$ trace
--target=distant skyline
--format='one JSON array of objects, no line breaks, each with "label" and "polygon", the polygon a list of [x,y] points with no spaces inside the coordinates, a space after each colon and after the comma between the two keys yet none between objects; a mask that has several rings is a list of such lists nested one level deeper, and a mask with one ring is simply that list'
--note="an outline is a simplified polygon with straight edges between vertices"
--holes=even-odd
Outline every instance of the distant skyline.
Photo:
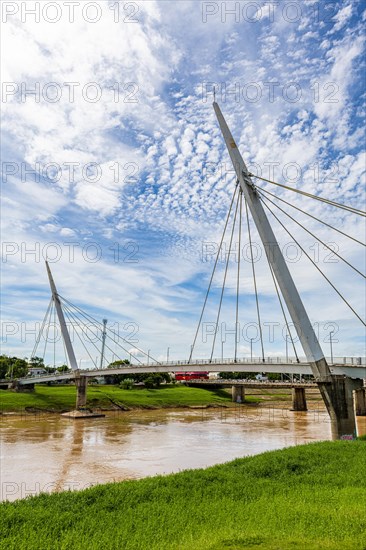
[{"label": "distant skyline", "polygon": [[[365,210],[364,90],[365,63],[363,33],[366,11],[364,2],[306,0],[299,2],[203,2],[183,1],[91,2],[89,8],[38,5],[39,13],[29,13],[31,2],[2,2],[2,237],[2,353],[29,357],[51,296],[44,261],[48,257],[59,293],[101,321],[106,317],[130,342],[129,350],[140,347],[157,359],[181,359],[188,358],[235,183],[235,176],[212,108],[213,90],[249,169],[255,174]],[[364,328],[275,220],[272,224],[326,356],[330,355],[329,333],[333,330],[333,352],[336,357],[365,355]],[[303,247],[363,318],[365,314],[365,281],[288,219],[285,223]],[[285,326],[258,234],[253,225],[253,238],[258,256],[256,266],[266,355],[285,356]],[[251,267],[248,256],[248,236],[243,231],[239,356],[249,356],[252,337],[254,356],[260,356]],[[357,238],[365,240],[365,219],[256,180],[257,184]],[[365,273],[365,248],[287,207],[288,211],[360,270]],[[215,355],[220,358],[222,339],[226,358],[234,353],[236,261],[231,262]],[[210,332],[216,313],[222,279],[216,278],[195,356],[202,359],[210,356]],[[84,349],[75,341],[77,360],[90,367]],[[63,346],[57,345],[56,364],[64,363]],[[226,255],[219,260],[221,278]],[[50,348],[45,362],[54,362]]]}]

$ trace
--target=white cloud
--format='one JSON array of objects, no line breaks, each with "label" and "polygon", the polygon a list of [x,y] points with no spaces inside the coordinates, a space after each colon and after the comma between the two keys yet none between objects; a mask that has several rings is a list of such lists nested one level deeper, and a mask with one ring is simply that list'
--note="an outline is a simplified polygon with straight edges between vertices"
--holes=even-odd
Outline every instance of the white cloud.
[{"label": "white cloud", "polygon": [[340,30],[348,21],[351,17],[353,12],[353,9],[352,2],[351,2],[340,9],[334,18],[335,24],[333,28],[333,32],[336,32]]},{"label": "white cloud", "polygon": [[76,232],[73,229],[65,227],[60,230],[60,235],[63,237],[74,237],[76,236]]},{"label": "white cloud", "polygon": [[[272,26],[266,17],[258,25],[216,17],[202,24],[202,6],[196,2],[143,2],[140,7],[140,24],[113,24],[107,3],[103,3],[103,19],[94,26],[77,17],[75,24],[8,24],[4,39],[14,52],[14,60],[5,73],[8,81],[25,81],[29,87],[39,81],[42,90],[47,82],[79,82],[72,104],[64,94],[60,101],[35,103],[30,96],[23,105],[15,100],[5,104],[4,129],[10,137],[10,154],[32,166],[54,162],[61,166],[60,178],[53,184],[12,181],[5,205],[10,221],[7,227],[9,241],[46,246],[48,235],[61,246],[77,237],[79,245],[74,264],[65,256],[53,267],[65,295],[75,301],[97,308],[113,318],[137,320],[140,324],[140,336],[147,348],[160,348],[170,343],[184,355],[189,347],[212,265],[201,261],[202,242],[218,242],[235,180],[210,102],[201,100],[206,81],[217,82],[218,99],[248,165],[257,163],[268,178],[266,163],[279,163],[274,178],[284,181],[286,163],[299,163],[302,173],[295,186],[358,205],[361,198],[363,163],[360,149],[361,127],[353,129],[355,68],[363,48],[358,27],[339,36],[322,30],[309,15],[304,16],[299,27],[276,15]],[[16,255],[4,266],[15,306],[7,307],[8,314],[20,319],[26,308],[38,319],[42,317],[43,298],[28,295],[30,287],[43,295],[46,286],[44,267],[30,260],[23,264]],[[291,266],[313,320],[350,319],[347,309],[319,280],[320,275],[302,261]],[[101,243],[102,249],[129,238],[137,241],[141,255],[138,265],[114,263],[104,257],[94,264],[86,261],[80,249],[88,239]],[[301,199],[296,204],[356,235],[361,231],[360,222]],[[336,283],[340,284],[353,304],[357,305],[361,288],[339,264],[325,266]],[[263,298],[264,318],[276,317],[271,279],[263,261],[258,266],[258,280]],[[99,83],[103,96],[98,103],[87,102],[80,92],[87,81]],[[294,104],[285,99],[284,90],[291,81],[301,84],[302,98]],[[249,82],[255,82],[263,92],[256,102],[244,98],[242,91]],[[83,167],[92,162],[98,163],[103,175],[94,182],[83,174]],[[342,34],[352,13],[348,4],[339,12],[335,20]],[[138,103],[125,103],[125,82],[136,82]],[[334,104],[323,101],[328,82],[340,87]],[[359,253],[337,236],[337,243],[356,264]],[[221,82],[230,90],[237,84],[240,88],[239,100],[221,93]],[[253,299],[251,279],[246,275],[242,285],[247,301]],[[328,242],[332,234],[314,224],[309,226]],[[269,100],[267,82],[277,82],[274,101]],[[245,320],[255,319],[255,309],[242,308]],[[228,297],[233,295],[235,281],[233,272],[228,279]],[[116,103],[112,87],[115,82],[121,83],[121,93]],[[338,163],[340,172],[334,185],[330,167]],[[318,82],[322,100],[314,101],[314,82]],[[128,164],[138,166],[132,183]],[[284,245],[289,240],[281,229],[276,229]],[[303,238],[306,251],[314,244],[309,237]],[[73,178],[65,168],[77,162]],[[224,308],[228,321],[231,315],[229,306]],[[286,192],[281,195],[290,201],[294,198]],[[118,178],[112,167],[119,163]]]}]

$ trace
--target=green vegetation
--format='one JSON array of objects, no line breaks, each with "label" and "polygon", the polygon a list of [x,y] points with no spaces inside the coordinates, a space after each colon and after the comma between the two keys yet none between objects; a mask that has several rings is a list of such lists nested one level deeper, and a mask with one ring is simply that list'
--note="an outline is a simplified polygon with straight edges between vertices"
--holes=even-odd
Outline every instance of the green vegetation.
[{"label": "green vegetation", "polygon": [[50,373],[59,372],[65,372],[69,370],[68,365],[61,365],[60,367],[56,368],[45,365],[43,358],[35,356],[30,359],[24,358],[12,357],[4,354],[0,356],[0,379],[8,378],[9,379],[25,377],[29,373],[29,368],[40,368]]},{"label": "green vegetation", "polygon": [[165,381],[166,383],[170,383],[172,381],[171,376],[167,373],[151,373],[153,374],[149,374],[143,379],[145,387],[150,389],[160,387],[161,384]]},{"label": "green vegetation", "polygon": [[132,378],[124,378],[126,379],[122,380],[119,386],[122,389],[128,390],[133,389],[134,381]]},{"label": "green vegetation", "polygon": [[120,548],[126,550],[237,550],[247,549],[278,550],[363,550],[366,545],[366,445],[363,441],[345,442],[338,441],[310,444],[236,460],[230,463],[201,470],[194,470],[172,475],[98,486],[78,493],[67,492],[30,498],[13,503],[5,503],[0,506],[3,533],[0,549],[13,550],[62,550],[113,550]]},{"label": "green vegetation", "polygon": [[[224,390],[204,388],[192,388],[179,384],[175,385],[163,385],[156,389],[148,389],[143,387],[131,389],[122,389],[118,387],[106,385],[98,386],[88,386],[88,406],[94,408],[111,408],[113,403],[130,407],[152,408],[157,407],[172,407],[202,405],[218,405],[232,402],[230,394]],[[15,392],[7,390],[0,390],[0,408],[1,412],[12,411],[23,411],[27,408],[34,408],[52,411],[72,410],[75,406],[76,396],[76,390],[74,385],[51,386],[35,385],[35,392]]]},{"label": "green vegetation", "polygon": [[6,355],[0,355],[0,379],[12,377],[21,377],[26,375],[28,371],[28,363],[26,359],[22,359],[15,357],[10,357]]}]

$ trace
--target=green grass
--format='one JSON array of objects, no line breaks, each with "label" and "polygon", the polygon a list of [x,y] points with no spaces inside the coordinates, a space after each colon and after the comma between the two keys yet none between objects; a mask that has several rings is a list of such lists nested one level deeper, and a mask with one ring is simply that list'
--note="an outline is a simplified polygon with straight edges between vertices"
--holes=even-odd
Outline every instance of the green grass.
[{"label": "green grass", "polygon": [[2,521],[2,539],[0,549],[28,550],[32,549],[53,550],[240,550],[244,549],[279,550],[364,550],[366,546],[366,445],[364,441],[344,442],[337,441],[310,444],[236,460],[230,463],[201,470],[192,470],[173,475],[99,486],[76,493],[67,492],[40,496],[0,505]]},{"label": "green grass", "polygon": [[[111,408],[111,399],[118,404],[130,407],[162,407],[229,404],[231,400],[230,394],[220,389],[191,388],[181,385],[169,385],[154,389],[139,388],[128,390],[123,390],[116,386],[88,386],[88,406],[96,408]],[[23,411],[27,408],[35,408],[53,411],[69,410],[75,408],[76,394],[75,386],[47,386],[37,385],[34,392],[17,393],[7,390],[0,390],[0,410],[4,412],[15,411]]]}]

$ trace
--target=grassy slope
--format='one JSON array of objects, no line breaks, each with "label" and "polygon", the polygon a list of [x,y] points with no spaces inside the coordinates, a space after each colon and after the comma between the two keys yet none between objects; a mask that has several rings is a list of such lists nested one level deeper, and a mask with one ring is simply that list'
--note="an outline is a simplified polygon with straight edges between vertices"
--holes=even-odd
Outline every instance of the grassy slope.
[{"label": "grassy slope", "polygon": [[[119,404],[123,404],[129,407],[144,407],[148,406],[163,407],[189,405],[201,405],[229,403],[231,399],[230,394],[222,390],[215,390],[196,388],[190,388],[180,385],[175,386],[163,386],[158,389],[150,390],[143,388],[128,390],[123,390],[115,386],[88,386],[88,405],[94,407],[111,407],[110,398]],[[35,386],[35,392],[16,393],[8,390],[0,390],[0,411],[22,411],[27,407],[34,407],[56,411],[73,409],[75,407],[76,391],[74,386]]]},{"label": "grassy slope", "polygon": [[99,486],[79,493],[64,493],[41,496],[0,506],[4,536],[0,549],[105,550],[222,550],[256,549],[277,550],[362,550],[366,547],[366,444],[361,441],[351,442],[324,442],[267,453],[203,470],[193,470],[173,475]]}]

